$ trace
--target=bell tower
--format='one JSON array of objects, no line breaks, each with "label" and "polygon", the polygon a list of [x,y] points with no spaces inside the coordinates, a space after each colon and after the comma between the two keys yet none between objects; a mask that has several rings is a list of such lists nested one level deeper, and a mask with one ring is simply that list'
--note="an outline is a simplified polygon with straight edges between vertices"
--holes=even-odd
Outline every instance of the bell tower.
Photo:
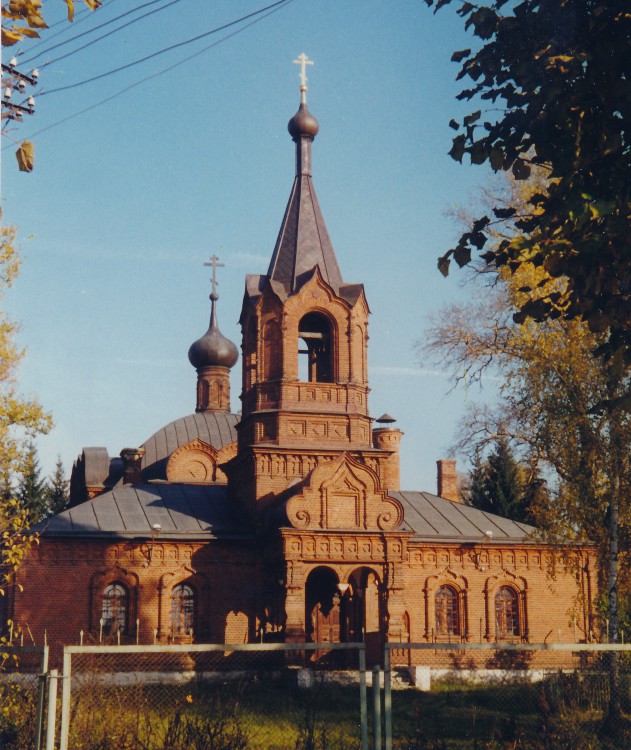
[{"label": "bell tower", "polygon": [[368,410],[367,346],[369,309],[362,284],[344,283],[318,202],[312,178],[312,145],[320,126],[307,107],[305,65],[310,63],[303,54],[296,62],[301,65],[301,98],[298,112],[289,120],[288,129],[295,145],[296,165],[294,181],[267,274],[248,276],[240,321],[242,328],[242,416],[238,429],[238,454],[227,469],[233,490],[250,505],[265,505],[265,500],[304,480],[319,464],[346,452],[379,474],[379,466],[390,452],[374,447]]}]

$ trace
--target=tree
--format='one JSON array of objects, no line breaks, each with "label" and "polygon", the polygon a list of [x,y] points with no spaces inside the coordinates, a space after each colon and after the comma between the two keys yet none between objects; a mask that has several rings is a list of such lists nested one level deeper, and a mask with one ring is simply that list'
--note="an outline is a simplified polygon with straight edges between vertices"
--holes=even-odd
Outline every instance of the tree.
[{"label": "tree", "polygon": [[[52,425],[52,420],[36,399],[23,398],[18,392],[16,370],[25,353],[15,344],[15,337],[20,327],[0,310],[0,444],[3,448],[0,454],[0,476],[14,476],[21,468],[26,445],[38,434],[48,432]],[[0,229],[0,304],[4,297],[4,291],[12,286],[18,274],[21,262],[15,245],[16,231],[13,227],[5,226]]]},{"label": "tree", "polygon": [[3,501],[7,501],[11,499],[14,495],[14,489],[12,485],[11,477],[9,472],[5,466],[0,477],[0,499]]},{"label": "tree", "polygon": [[[490,104],[490,109],[479,109],[450,124],[456,131],[450,155],[460,163],[466,153],[473,164],[489,164],[493,170],[511,173],[518,181],[529,177],[532,164],[549,172],[549,190],[533,194],[527,202],[493,209],[495,220],[514,217],[520,233],[489,248],[487,243],[493,223],[487,214],[474,221],[455,246],[439,259],[439,270],[447,276],[451,258],[460,266],[467,265],[478,250],[486,267],[517,272],[525,263],[544,270],[536,296],[523,296],[514,312],[516,322],[583,319],[597,337],[598,352],[611,359],[622,383],[631,365],[631,183],[627,177],[631,172],[631,57],[628,53],[631,21],[627,0],[523,0],[507,7],[507,0],[482,3],[461,2],[457,12],[481,42],[476,52],[468,49],[455,52],[451,59],[462,64],[458,79],[470,78],[474,85],[460,92],[459,99]],[[628,389],[616,396],[624,407],[631,407],[631,395]],[[452,0],[425,0],[437,10]]]},{"label": "tree", "polygon": [[536,288],[538,277],[546,272],[525,264],[513,275],[502,270],[491,287],[485,286],[481,302],[446,308],[423,342],[423,349],[450,369],[456,382],[481,380],[490,369],[500,378],[499,401],[495,407],[473,405],[467,413],[456,448],[475,461],[476,452],[505,438],[519,449],[528,466],[541,471],[549,480],[550,498],[541,497],[536,509],[537,519],[555,537],[594,540],[601,550],[601,570],[606,571],[609,554],[609,530],[605,521],[611,517],[610,504],[614,498],[619,503],[623,561],[628,556],[631,519],[629,515],[631,415],[620,407],[603,412],[593,411],[592,404],[606,399],[616,402],[618,395],[630,387],[629,379],[620,383],[613,364],[593,355],[600,339],[581,321],[560,319],[543,323],[513,321],[512,315],[527,287]]},{"label": "tree", "polygon": [[[530,319],[516,323],[513,314],[526,296],[533,298],[546,286],[539,283],[546,275],[545,269],[524,262],[513,274],[502,268],[493,278],[494,286],[484,289],[484,300],[478,304],[451,308],[443,312],[440,320],[429,333],[427,349],[452,368],[456,378],[481,379],[490,366],[502,378],[498,407],[472,408],[466,420],[458,447],[470,453],[504,438],[522,447],[530,466],[547,474],[552,491],[539,497],[532,508],[539,526],[547,530],[552,541],[591,541],[598,546],[601,589],[606,591],[608,639],[615,643],[619,638],[619,592],[631,592],[630,568],[631,546],[631,510],[629,501],[631,486],[631,414],[623,408],[621,396],[631,388],[629,373],[623,378],[614,359],[595,356],[605,334],[593,333],[583,320],[559,318],[538,323]],[[620,712],[616,659],[612,656],[612,683],[609,727],[618,727]],[[608,404],[607,408],[595,410],[593,404]]]},{"label": "tree", "polygon": [[533,506],[541,501],[539,497],[542,490],[543,482],[518,463],[513,454],[509,442],[504,436],[496,441],[493,449],[487,459],[483,458],[482,451],[478,451],[465,494],[465,502],[479,509],[524,523],[533,523]]},{"label": "tree", "polygon": [[[39,30],[47,28],[42,12],[42,5],[41,0],[13,0],[2,4],[2,46],[7,47],[14,45],[25,38],[40,38]],[[68,19],[71,23],[74,19],[74,0],[64,0],[67,7]],[[83,0],[88,7],[93,10],[101,5],[100,0]]]},{"label": "tree", "polygon": [[[15,493],[16,482],[24,466],[26,447],[37,435],[48,432],[52,425],[52,420],[35,399],[26,399],[18,393],[16,371],[24,353],[13,341],[19,327],[0,309],[0,446],[0,473],[2,488],[2,498],[0,502],[0,533],[2,540],[0,547],[0,596],[5,593],[14,573],[33,541],[33,537],[27,534],[29,523],[28,512],[21,507]],[[15,228],[5,226],[0,229],[0,303],[4,296],[4,290],[12,285],[19,271],[20,261],[15,245]]]},{"label": "tree", "polygon": [[45,517],[54,515],[62,511],[66,506],[69,500],[69,482],[66,477],[62,461],[58,456],[55,467],[55,471],[49,480],[46,488],[45,495],[46,508]]},{"label": "tree", "polygon": [[28,511],[31,525],[37,523],[46,516],[47,484],[42,474],[36,447],[34,443],[30,442],[27,447],[19,477],[16,495],[21,507]]}]

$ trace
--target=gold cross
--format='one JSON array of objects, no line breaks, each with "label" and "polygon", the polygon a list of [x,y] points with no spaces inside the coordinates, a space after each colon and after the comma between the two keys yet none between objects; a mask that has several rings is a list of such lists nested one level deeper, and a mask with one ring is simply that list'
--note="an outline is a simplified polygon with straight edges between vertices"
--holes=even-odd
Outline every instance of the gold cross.
[{"label": "gold cross", "polygon": [[292,61],[293,63],[301,66],[301,70],[299,75],[301,82],[300,92],[304,92],[303,93],[307,91],[307,86],[306,65],[314,65],[313,61],[309,59],[303,51],[296,60]]}]

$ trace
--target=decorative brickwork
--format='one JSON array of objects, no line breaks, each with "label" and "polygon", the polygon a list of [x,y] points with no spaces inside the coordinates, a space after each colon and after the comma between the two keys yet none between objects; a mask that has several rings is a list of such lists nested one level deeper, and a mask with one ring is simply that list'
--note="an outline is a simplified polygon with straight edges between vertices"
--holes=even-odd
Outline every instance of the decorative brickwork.
[{"label": "decorative brickwork", "polygon": [[236,348],[218,330],[215,311],[217,258],[213,256],[212,312],[209,330],[188,352],[197,373],[197,411],[160,429],[139,449],[123,450],[123,461],[109,460],[106,449],[85,449],[73,471],[73,506],[50,520],[19,573],[7,613],[40,643],[46,634],[57,660],[60,645],[84,638],[152,642],[196,640],[231,643],[266,640],[365,641],[369,659],[378,661],[384,641],[586,641],[592,639],[592,603],[596,593],[591,550],[576,547],[563,562],[530,528],[459,504],[455,461],[438,461],[438,494],[400,491],[399,448],[403,434],[385,414],[373,431],[368,404],[368,306],[361,284],[344,284],[311,182],[311,144],[319,126],[303,104],[289,126],[297,151],[297,174],[267,276],[248,276],[241,317],[243,385],[241,418],[229,413],[229,370],[236,360]]},{"label": "decorative brickwork", "polygon": [[181,446],[172,453],[168,461],[166,471],[168,481],[175,482],[226,483],[227,479],[219,464],[228,461],[236,455],[236,443],[229,444],[219,451],[197,438],[192,441]]}]

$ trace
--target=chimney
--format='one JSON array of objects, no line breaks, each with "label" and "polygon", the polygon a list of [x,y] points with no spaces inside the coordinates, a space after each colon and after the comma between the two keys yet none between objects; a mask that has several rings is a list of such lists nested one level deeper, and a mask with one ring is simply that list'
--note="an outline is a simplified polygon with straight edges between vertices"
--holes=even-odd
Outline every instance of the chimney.
[{"label": "chimney", "polygon": [[443,497],[454,502],[460,502],[460,495],[458,489],[458,485],[456,465],[456,461],[452,459],[443,459],[437,461],[437,492],[438,496]]},{"label": "chimney", "polygon": [[123,484],[133,484],[141,481],[141,462],[145,452],[145,448],[125,448],[121,450],[120,455],[123,461],[124,471],[123,480]]}]

